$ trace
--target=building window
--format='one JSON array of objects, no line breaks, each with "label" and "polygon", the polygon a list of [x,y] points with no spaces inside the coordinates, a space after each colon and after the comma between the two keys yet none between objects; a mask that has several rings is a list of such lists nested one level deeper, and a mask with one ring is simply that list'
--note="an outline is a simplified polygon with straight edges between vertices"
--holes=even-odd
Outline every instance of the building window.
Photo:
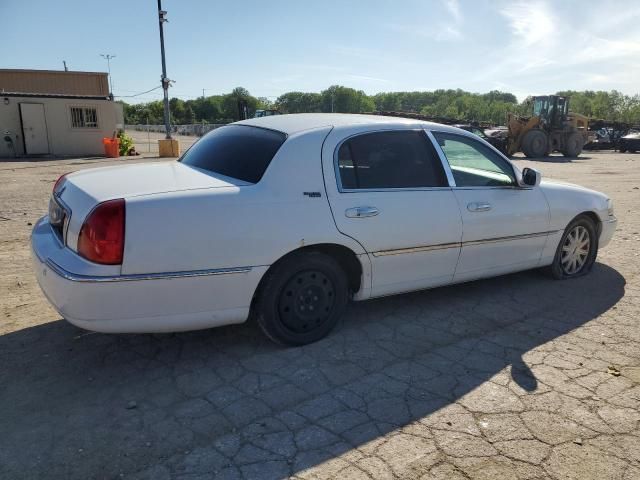
[{"label": "building window", "polygon": [[74,128],[98,128],[97,116],[97,112],[96,108],[92,107],[71,107],[70,110],[71,114],[72,126]]}]

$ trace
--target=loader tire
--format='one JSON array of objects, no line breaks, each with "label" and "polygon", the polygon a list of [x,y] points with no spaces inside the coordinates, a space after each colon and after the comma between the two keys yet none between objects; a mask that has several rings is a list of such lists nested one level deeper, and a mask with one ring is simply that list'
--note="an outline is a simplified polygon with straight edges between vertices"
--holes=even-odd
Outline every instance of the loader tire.
[{"label": "loader tire", "polygon": [[584,144],[584,140],[582,134],[575,132],[568,135],[564,150],[562,152],[564,156],[569,157],[576,157],[580,155],[582,151]]},{"label": "loader tire", "polygon": [[525,134],[522,143],[522,150],[526,157],[530,158],[543,157],[547,155],[548,149],[548,139],[546,134],[540,130],[531,130]]}]

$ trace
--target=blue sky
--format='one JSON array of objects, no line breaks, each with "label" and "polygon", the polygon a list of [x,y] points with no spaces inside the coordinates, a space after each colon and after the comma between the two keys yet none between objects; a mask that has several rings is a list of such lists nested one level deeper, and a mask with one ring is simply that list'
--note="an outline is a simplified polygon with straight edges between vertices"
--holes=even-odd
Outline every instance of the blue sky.
[{"label": "blue sky", "polygon": [[[440,88],[460,88],[478,93],[496,89],[513,92],[521,99],[530,94],[552,93],[558,90],[615,89],[631,95],[640,92],[640,0],[593,1],[441,0],[296,0],[243,1],[164,0],[162,8],[168,11],[169,24],[165,24],[168,76],[176,82],[169,94],[186,99],[208,94],[224,93],[242,85],[254,95],[275,98],[288,90],[319,91],[335,83],[356,88],[371,94],[382,91],[429,90]],[[0,17],[4,20],[0,35],[3,47],[0,68],[62,69],[63,59],[72,70],[107,71],[100,53],[116,54],[111,66],[115,96],[131,95],[158,86],[161,71],[156,0],[83,0],[0,0]],[[147,101],[161,98],[161,89],[126,101]]]}]

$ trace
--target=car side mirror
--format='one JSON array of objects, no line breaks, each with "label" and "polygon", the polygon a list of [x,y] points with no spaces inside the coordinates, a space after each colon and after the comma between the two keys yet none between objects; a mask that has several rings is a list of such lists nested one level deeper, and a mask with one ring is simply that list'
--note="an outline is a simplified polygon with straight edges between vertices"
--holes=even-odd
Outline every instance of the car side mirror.
[{"label": "car side mirror", "polygon": [[528,186],[532,187],[540,185],[541,180],[541,173],[535,169],[527,167],[522,170],[522,177],[521,184],[524,186]]}]

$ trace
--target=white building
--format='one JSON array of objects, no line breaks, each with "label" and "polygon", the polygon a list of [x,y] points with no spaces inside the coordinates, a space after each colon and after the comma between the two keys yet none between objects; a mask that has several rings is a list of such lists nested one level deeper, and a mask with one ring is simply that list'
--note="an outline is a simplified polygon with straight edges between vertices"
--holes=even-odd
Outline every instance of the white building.
[{"label": "white building", "polygon": [[64,156],[104,155],[102,138],[112,136],[117,129],[124,127],[122,105],[113,101],[109,93],[107,73],[0,69],[0,158],[43,155]]}]

